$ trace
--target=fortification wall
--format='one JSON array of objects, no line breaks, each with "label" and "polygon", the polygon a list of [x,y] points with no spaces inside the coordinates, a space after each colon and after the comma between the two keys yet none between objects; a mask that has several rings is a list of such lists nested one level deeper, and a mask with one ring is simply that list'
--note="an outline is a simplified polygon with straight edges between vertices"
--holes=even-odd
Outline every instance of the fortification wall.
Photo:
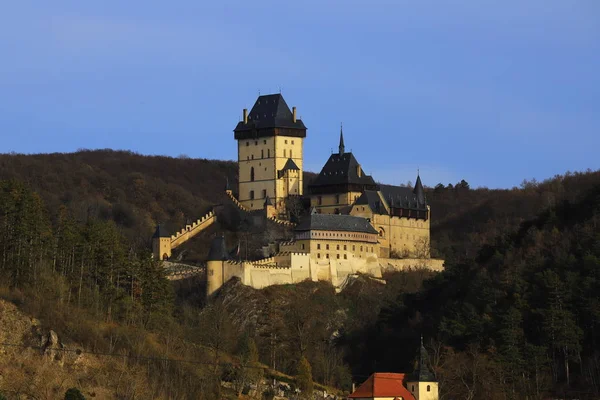
[{"label": "fortification wall", "polygon": [[213,211],[212,211],[207,214],[193,223],[185,226],[182,230],[171,236],[171,249],[174,249],[213,224],[216,220],[216,216]]},{"label": "fortification wall", "polygon": [[401,271],[409,269],[421,268],[430,269],[430,270],[440,272],[444,270],[444,260],[440,259],[423,259],[413,258],[399,259],[379,258],[379,263],[383,271],[390,270]]}]

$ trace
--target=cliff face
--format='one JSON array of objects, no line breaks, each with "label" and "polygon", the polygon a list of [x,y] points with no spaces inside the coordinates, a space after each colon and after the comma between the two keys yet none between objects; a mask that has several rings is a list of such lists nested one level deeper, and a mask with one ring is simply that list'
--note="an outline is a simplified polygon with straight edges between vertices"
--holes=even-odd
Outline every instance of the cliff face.
[{"label": "cliff face", "polygon": [[80,346],[61,337],[37,320],[23,313],[11,302],[0,300],[0,393],[8,398],[62,399],[68,388],[76,387],[88,398],[94,397],[99,399],[120,398],[128,398],[135,392],[143,398],[152,398],[151,392],[145,393],[150,386],[145,377],[143,372],[136,368],[129,368],[122,360],[78,352]]}]

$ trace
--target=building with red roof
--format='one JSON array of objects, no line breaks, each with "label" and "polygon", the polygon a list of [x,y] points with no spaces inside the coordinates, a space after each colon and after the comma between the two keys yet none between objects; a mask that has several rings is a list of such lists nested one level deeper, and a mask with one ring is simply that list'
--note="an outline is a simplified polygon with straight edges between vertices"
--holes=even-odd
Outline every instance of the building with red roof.
[{"label": "building with red roof", "polygon": [[421,338],[421,345],[418,354],[416,367],[412,374],[396,373],[374,373],[353,392],[348,398],[359,400],[439,400],[439,396],[438,385],[434,375],[428,368],[428,355]]}]

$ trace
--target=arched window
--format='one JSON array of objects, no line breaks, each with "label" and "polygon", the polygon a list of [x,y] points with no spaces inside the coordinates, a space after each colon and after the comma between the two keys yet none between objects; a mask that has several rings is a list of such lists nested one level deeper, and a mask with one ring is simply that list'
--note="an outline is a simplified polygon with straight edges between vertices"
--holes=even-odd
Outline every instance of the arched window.
[{"label": "arched window", "polygon": [[383,238],[384,236],[385,238],[385,231],[384,229],[380,227],[379,230],[379,237]]},{"label": "arched window", "polygon": [[427,385],[427,392],[430,392],[431,390],[431,389],[430,385]]},{"label": "arched window", "polygon": [[254,167],[251,167],[250,174],[250,180],[253,181],[255,180],[255,174]]}]

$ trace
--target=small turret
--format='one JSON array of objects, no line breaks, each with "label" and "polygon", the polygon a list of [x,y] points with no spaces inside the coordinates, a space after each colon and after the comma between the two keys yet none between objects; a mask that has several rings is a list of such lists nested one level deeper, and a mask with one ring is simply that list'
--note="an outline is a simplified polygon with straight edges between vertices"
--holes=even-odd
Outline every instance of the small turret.
[{"label": "small turret", "polygon": [[345,147],[344,142],[342,125],[340,125],[340,135],[339,150],[339,154],[342,155],[345,153]]},{"label": "small turret", "polygon": [[418,174],[413,192],[415,194],[417,202],[418,207],[424,207],[426,204],[426,200],[423,187],[421,180],[420,175]]},{"label": "small turret", "polygon": [[229,259],[229,258],[226,248],[224,235],[221,235],[214,238],[211,245],[207,259],[207,271],[206,275],[207,281],[206,292],[208,297],[218,290],[224,283],[224,262]]},{"label": "small turret", "polygon": [[430,370],[428,366],[429,362],[429,357],[423,343],[423,337],[421,336],[420,346],[417,355],[417,361],[415,369],[408,377],[407,382],[407,388],[412,393],[416,400],[439,400],[439,395],[438,384],[434,375]]},{"label": "small turret", "polygon": [[153,258],[156,260],[168,260],[171,256],[171,238],[165,229],[159,223],[156,228],[155,232],[152,237],[152,242]]}]

